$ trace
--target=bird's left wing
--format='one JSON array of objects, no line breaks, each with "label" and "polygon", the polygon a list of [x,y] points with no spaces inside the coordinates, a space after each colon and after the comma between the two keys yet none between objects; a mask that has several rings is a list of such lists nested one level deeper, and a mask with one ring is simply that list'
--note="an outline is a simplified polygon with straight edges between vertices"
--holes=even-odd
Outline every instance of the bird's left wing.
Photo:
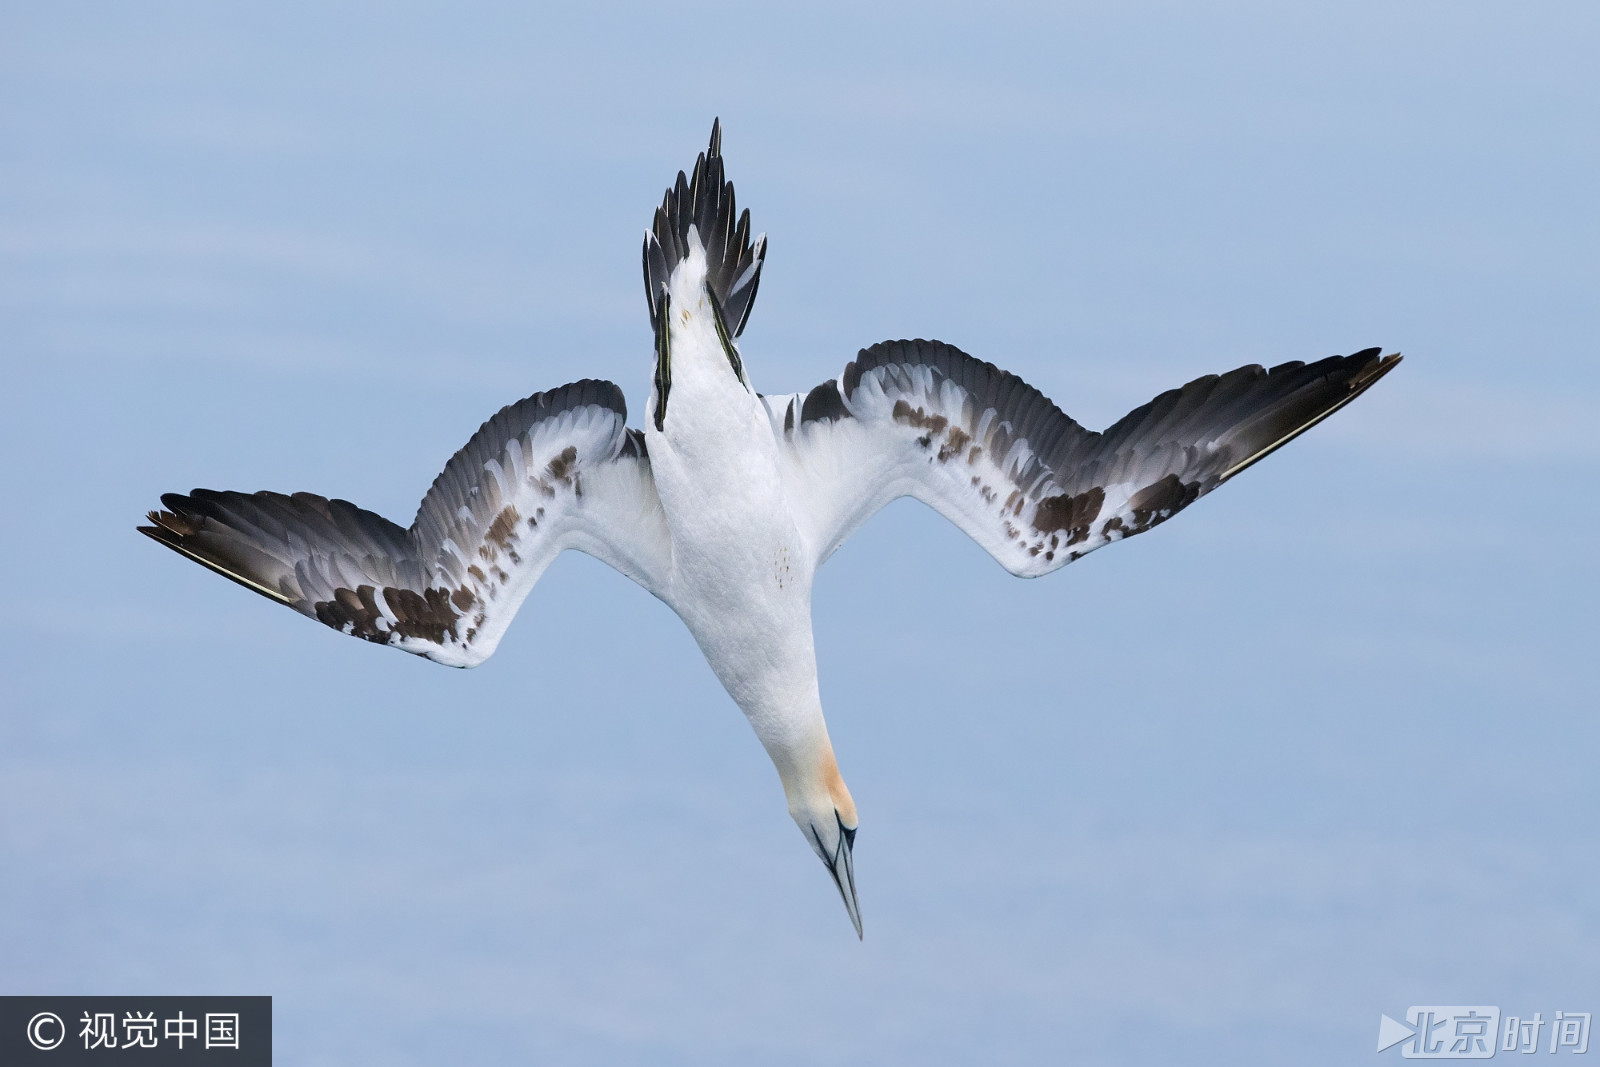
[{"label": "bird's left wing", "polygon": [[625,401],[611,382],[586,380],[536,395],[502,409],[452,458],[427,493],[409,530],[348,502],[309,494],[247,493],[202,490],[166,495],[141,532],[238,583],[345,633],[459,667],[475,666],[490,655],[522,602],[556,554],[571,547],[595,556],[661,596],[670,578],[671,546],[641,434],[627,429]]},{"label": "bird's left wing", "polygon": [[862,351],[841,376],[802,396],[765,397],[798,523],[815,565],[822,562],[868,517],[898,496],[915,496],[951,520],[1016,576],[1031,577],[1048,573],[1100,546],[1148,530],[1353,400],[1400,360],[1374,349],[1306,364],[1293,361],[1268,370],[1254,365],[1201,378],[1162,394],[1099,434],[1084,429],[1023,380],[940,341],[884,342]]}]

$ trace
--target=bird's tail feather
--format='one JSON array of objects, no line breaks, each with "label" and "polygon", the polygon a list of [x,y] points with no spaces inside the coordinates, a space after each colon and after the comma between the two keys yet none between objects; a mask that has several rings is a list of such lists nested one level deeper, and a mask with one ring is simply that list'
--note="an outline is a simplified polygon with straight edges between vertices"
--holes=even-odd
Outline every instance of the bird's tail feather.
[{"label": "bird's tail feather", "polygon": [[642,261],[652,327],[661,330],[665,290],[674,271],[689,254],[691,227],[704,249],[707,263],[707,282],[731,336],[738,337],[745,325],[756,293],[765,250],[765,235],[751,237],[749,211],[736,212],[734,185],[725,179],[723,161],[720,152],[720,121],[714,120],[708,150],[698,156],[691,178],[680,171],[675,184],[666,193],[645,239]]}]

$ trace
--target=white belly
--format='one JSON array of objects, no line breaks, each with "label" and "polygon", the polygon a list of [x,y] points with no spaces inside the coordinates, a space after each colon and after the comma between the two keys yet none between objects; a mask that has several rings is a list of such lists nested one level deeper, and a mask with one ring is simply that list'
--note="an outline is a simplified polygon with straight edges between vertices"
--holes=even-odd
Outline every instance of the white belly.
[{"label": "white belly", "polygon": [[816,702],[816,668],[810,621],[810,570],[802,563],[801,542],[780,477],[776,444],[763,405],[724,369],[722,375],[699,375],[674,381],[662,432],[647,419],[647,443],[653,476],[673,542],[674,576],[669,600],[697,640],[714,671],[766,741],[780,731],[796,703]]}]

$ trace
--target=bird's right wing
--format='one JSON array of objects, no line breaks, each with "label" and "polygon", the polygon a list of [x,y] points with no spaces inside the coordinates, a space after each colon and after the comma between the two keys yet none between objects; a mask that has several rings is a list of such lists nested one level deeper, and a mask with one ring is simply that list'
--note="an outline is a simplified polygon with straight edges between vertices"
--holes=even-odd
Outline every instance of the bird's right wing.
[{"label": "bird's right wing", "polygon": [[914,496],[949,518],[1013,574],[1029,578],[1047,573],[1105,544],[1134,535],[1158,524],[1350,402],[1400,361],[1375,349],[1307,364],[1292,361],[1268,370],[1256,365],[1198,379],[1156,397],[1101,433],[1087,431],[1021,379],[939,341],[889,341],[861,351],[840,377],[801,395],[766,398],[798,523],[819,565],[867,518],[896,497]]},{"label": "bird's right wing", "polygon": [[476,666],[491,654],[516,611],[550,562],[568,547],[596,556],[661,596],[672,573],[670,542],[641,435],[626,428],[625,400],[611,382],[585,380],[511,404],[487,421],[438,476],[408,530],[346,501],[312,495],[195,490],[187,496],[168,493],[141,532],[228,578],[340,631],[458,667]]}]

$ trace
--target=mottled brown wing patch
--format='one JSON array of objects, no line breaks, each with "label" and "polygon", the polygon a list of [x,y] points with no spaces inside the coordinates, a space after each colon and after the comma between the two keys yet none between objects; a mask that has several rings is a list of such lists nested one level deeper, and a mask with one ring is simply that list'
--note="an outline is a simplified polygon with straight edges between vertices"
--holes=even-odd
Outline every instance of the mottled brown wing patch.
[{"label": "mottled brown wing patch", "polygon": [[547,464],[547,469],[551,477],[566,484],[570,484],[571,479],[570,474],[576,463],[577,457],[577,449],[572,446],[568,446]]},{"label": "mottled brown wing patch", "polygon": [[1098,486],[1076,495],[1061,494],[1043,498],[1038,502],[1032,521],[1034,529],[1045,535],[1063,531],[1066,536],[1065,544],[1072,545],[1080,543],[1088,538],[1091,525],[1098,516],[1105,500],[1104,490]]},{"label": "mottled brown wing patch", "polygon": [[[387,587],[378,592],[372,585],[361,585],[354,590],[342,588],[335,591],[333,600],[317,602],[314,606],[315,617],[321,622],[344,633],[381,644],[387,644],[396,639],[417,639],[440,645],[459,639],[457,624],[462,615],[475,601],[469,591],[431,588],[418,592],[410,589]],[[376,602],[381,594],[387,611]]]},{"label": "mottled brown wing patch", "polygon": [[1131,536],[1161,523],[1192,503],[1200,494],[1201,486],[1199,482],[1183,482],[1176,473],[1169,474],[1135,493],[1129,500],[1127,508],[1132,513],[1133,523],[1124,536]]}]

